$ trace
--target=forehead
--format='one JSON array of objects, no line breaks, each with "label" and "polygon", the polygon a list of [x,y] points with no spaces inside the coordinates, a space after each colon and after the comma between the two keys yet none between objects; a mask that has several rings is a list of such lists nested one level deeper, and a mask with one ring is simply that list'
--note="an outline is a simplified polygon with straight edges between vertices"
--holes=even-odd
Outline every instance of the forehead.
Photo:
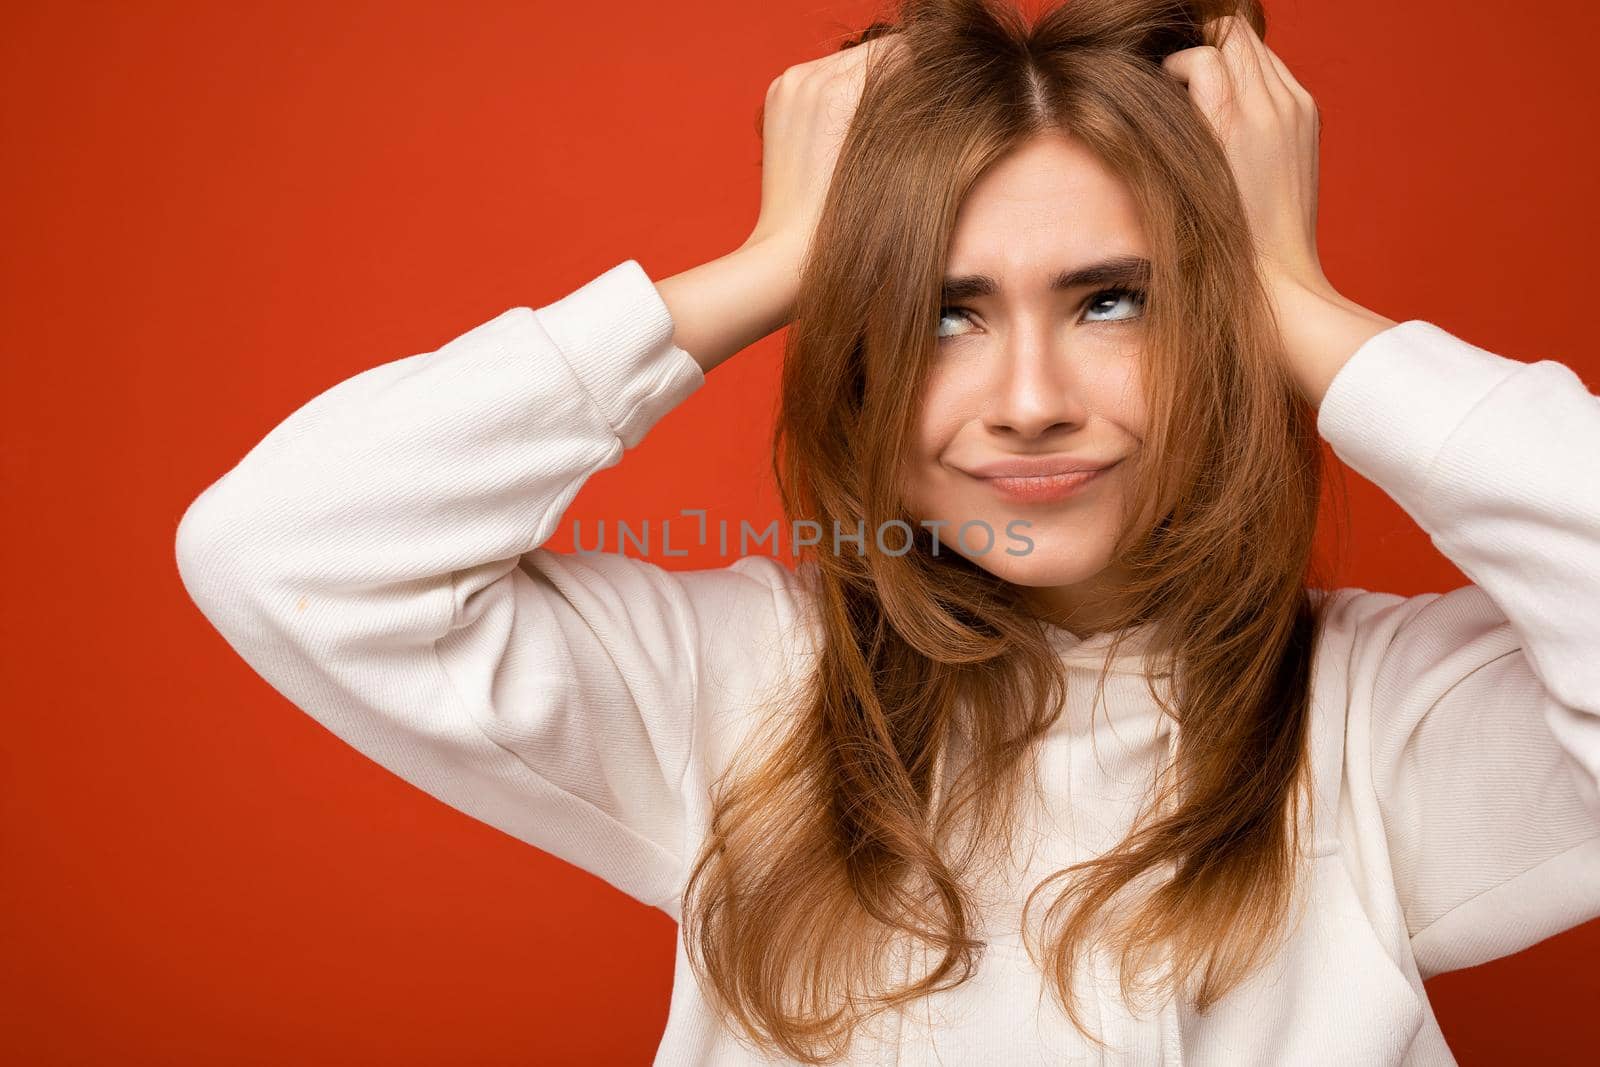
[{"label": "forehead", "polygon": [[960,205],[951,239],[947,274],[978,272],[1021,278],[1048,274],[1117,253],[1146,254],[1147,250],[1137,205],[1126,185],[1079,141],[1057,131],[1038,136],[992,164],[974,183]]}]

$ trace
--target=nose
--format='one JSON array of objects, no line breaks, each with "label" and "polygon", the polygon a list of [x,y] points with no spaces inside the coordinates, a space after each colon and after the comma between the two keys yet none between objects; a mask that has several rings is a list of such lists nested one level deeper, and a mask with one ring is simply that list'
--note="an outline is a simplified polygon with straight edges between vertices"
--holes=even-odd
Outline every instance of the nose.
[{"label": "nose", "polygon": [[984,423],[995,434],[1030,440],[1054,433],[1068,432],[1083,425],[1086,414],[1063,342],[1049,325],[1022,325],[1011,331],[998,354],[984,406]]}]

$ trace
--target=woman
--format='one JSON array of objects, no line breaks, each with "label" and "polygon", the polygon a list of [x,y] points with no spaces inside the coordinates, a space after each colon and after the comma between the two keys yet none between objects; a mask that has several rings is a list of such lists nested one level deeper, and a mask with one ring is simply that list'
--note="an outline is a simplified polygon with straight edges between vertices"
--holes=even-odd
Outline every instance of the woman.
[{"label": "woman", "polygon": [[[269,683],[355,748],[449,804],[586,869],[682,922],[674,998],[657,1063],[1002,1063],[1409,1064],[1454,1062],[1426,1001],[1423,978],[1507,954],[1600,913],[1600,488],[1574,457],[1600,455],[1600,406],[1569,367],[1492,355],[1421,319],[1394,322],[1341,296],[1321,271],[1315,245],[1317,114],[1312,100],[1268,47],[1256,4],[1073,0],[1034,23],[979,0],[915,2],[844,50],[784,72],[766,94],[761,216],[738,251],[657,284],[631,259],[538,309],[513,308],[437,349],[367,369],[298,409],[191,506],[177,533],[181,577],[206,616]],[[675,572],[624,554],[555,553],[544,546],[587,476],[614,464],[730,354],[790,322],[776,458],[787,518],[825,531],[794,572],[756,550],[723,568]],[[1473,582],[1449,593],[1407,597],[1307,582],[1321,480],[1319,437],[1408,511]]]}]

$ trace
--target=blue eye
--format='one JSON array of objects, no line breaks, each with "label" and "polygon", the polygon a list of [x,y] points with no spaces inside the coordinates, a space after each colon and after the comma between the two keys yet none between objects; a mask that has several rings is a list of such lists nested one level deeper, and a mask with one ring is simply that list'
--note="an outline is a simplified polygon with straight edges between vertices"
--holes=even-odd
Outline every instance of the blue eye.
[{"label": "blue eye", "polygon": [[[1146,302],[1146,292],[1140,288],[1120,286],[1104,289],[1092,295],[1084,305],[1083,322],[1118,322],[1138,319],[1142,315]],[[942,306],[939,311],[936,335],[941,340],[960,334],[945,331],[943,327],[946,319],[971,323],[970,312],[966,308],[955,306]],[[1126,305],[1130,310],[1118,314],[1113,311],[1119,305]],[[1100,317],[1101,312],[1112,310],[1111,314]],[[1111,309],[1103,307],[1109,304]]]},{"label": "blue eye", "polygon": [[1086,306],[1085,315],[1090,315],[1097,306],[1110,302],[1114,306],[1118,303],[1126,303],[1135,308],[1132,314],[1118,315],[1103,319],[1091,318],[1087,321],[1121,321],[1138,317],[1142,312],[1145,301],[1145,294],[1142,290],[1125,287],[1114,287],[1095,294]]}]

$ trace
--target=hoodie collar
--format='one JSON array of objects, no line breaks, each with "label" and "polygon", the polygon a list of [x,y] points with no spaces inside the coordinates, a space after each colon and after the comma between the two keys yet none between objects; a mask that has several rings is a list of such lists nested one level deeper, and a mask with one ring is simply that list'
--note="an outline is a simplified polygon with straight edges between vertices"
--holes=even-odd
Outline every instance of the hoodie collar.
[{"label": "hoodie collar", "polygon": [[[1062,627],[1046,624],[1047,640],[1066,664],[1098,670],[1104,662],[1117,631],[1105,631],[1083,638]],[[1125,629],[1126,635],[1110,666],[1110,673],[1166,673],[1159,663],[1160,657],[1151,651],[1156,623],[1148,622]]]}]

